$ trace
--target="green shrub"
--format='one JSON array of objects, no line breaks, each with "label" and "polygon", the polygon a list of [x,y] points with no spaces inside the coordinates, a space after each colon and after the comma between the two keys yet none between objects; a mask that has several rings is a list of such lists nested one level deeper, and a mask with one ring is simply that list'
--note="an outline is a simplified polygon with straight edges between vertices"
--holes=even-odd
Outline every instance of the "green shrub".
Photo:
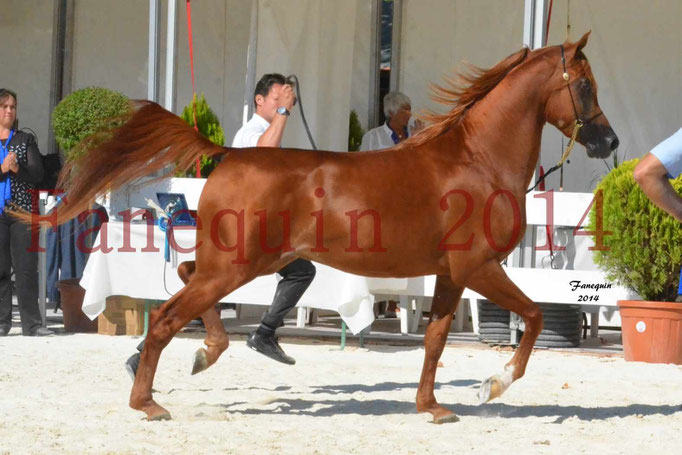
[{"label": "green shrub", "polygon": [[358,116],[355,110],[351,110],[350,114],[349,123],[348,151],[358,151],[361,145],[362,139],[365,132],[360,124]]},{"label": "green shrub", "polygon": [[[217,145],[223,146],[225,141],[223,130],[217,117],[211,109],[206,101],[204,94],[196,100],[196,112],[198,129],[201,134]],[[201,177],[207,177],[214,170],[218,162],[212,158],[207,156],[202,156],[200,161],[201,171]],[[181,116],[190,126],[194,127],[194,120],[192,102],[183,109]],[[196,166],[194,165],[186,172],[179,176],[196,177]]]},{"label": "green shrub", "polygon": [[96,133],[100,134],[98,141],[106,139],[109,135],[111,130],[123,124],[132,112],[132,105],[127,97],[117,92],[101,87],[88,87],[74,92],[64,98],[55,108],[52,114],[52,123],[56,141],[69,162],[84,153],[93,143],[88,141],[88,147],[76,147],[76,145],[84,139]]},{"label": "green shrub", "polygon": [[[634,181],[633,171],[639,159],[625,162],[606,175],[595,190],[595,194],[599,191],[603,191],[603,231],[612,231],[612,235],[605,236],[603,242],[609,251],[594,251],[594,262],[606,273],[608,278],[635,291],[645,300],[662,301],[674,301],[677,296],[680,268],[682,264],[682,232],[679,222],[653,204]],[[589,229],[596,230],[596,202],[591,209]],[[671,182],[678,193],[682,194],[682,177]]]}]

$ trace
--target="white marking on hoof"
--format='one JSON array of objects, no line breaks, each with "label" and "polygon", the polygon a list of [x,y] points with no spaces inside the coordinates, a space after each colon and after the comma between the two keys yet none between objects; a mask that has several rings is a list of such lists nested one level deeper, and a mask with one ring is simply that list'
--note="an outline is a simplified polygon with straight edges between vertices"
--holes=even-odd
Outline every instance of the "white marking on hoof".
[{"label": "white marking on hoof", "polygon": [[507,365],[509,366],[505,366],[505,368],[504,372],[501,376],[502,381],[504,385],[504,389],[503,391],[507,389],[512,383],[514,381],[513,377],[513,373],[515,369],[515,368],[512,364],[512,366]]},{"label": "white marking on hoof", "polygon": [[506,391],[513,381],[513,376],[514,366],[506,366],[504,371],[502,374],[493,376],[483,381],[480,387],[478,396],[479,398],[479,403],[482,404],[500,396]]}]

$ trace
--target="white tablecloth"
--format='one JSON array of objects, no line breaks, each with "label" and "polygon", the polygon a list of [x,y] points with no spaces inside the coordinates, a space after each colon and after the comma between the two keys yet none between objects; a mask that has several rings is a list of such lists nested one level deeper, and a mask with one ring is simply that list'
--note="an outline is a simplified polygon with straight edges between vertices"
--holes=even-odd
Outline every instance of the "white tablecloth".
[{"label": "white tablecloth", "polygon": [[[130,245],[135,252],[120,251],[123,244],[123,223],[113,221],[103,226],[94,247],[99,247],[106,234],[106,245],[113,250],[105,253],[100,249],[90,254],[81,282],[86,291],[83,306],[84,313],[93,319],[104,310],[106,298],[111,295],[127,295],[135,298],[165,300],[184,286],[172,264],[164,261],[165,234],[154,225],[154,245],[158,251],[142,251],[147,245],[147,224],[130,224]],[[374,321],[373,307],[374,299],[373,293],[413,295],[425,295],[424,278],[381,279],[363,277],[343,272],[315,262],[317,270],[316,277],[299,302],[297,306],[333,310],[338,312],[353,333],[357,333]],[[279,276],[274,274],[258,278],[229,294],[221,301],[235,303],[269,305],[272,301]],[[181,248],[189,249],[195,245],[195,231],[191,229],[176,229],[173,234],[177,243]],[[177,264],[194,259],[194,253],[184,254],[177,251]]]}]

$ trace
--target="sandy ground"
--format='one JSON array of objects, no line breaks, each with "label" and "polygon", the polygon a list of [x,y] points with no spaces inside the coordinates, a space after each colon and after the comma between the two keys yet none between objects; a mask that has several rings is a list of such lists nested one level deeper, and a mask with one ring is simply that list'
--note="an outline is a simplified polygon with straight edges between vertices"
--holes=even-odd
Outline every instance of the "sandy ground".
[{"label": "sandy ground", "polygon": [[247,349],[242,338],[237,338],[215,366],[196,376],[189,375],[192,353],[203,343],[198,333],[176,338],[163,353],[155,381],[156,400],[170,411],[175,420],[164,422],[148,422],[127,406],[131,382],[122,365],[137,343],[136,338],[81,334],[39,338],[20,337],[16,327],[10,336],[0,339],[0,454],[200,454],[204,453],[245,454],[340,454],[543,453],[659,453],[682,453],[682,366],[625,362],[621,356],[585,355],[554,351],[536,351],[525,376],[494,402],[479,407],[476,396],[479,381],[500,371],[512,352],[477,346],[447,346],[442,357],[443,367],[438,369],[436,397],[460,416],[460,422],[442,425],[430,424],[428,414],[416,414],[414,400],[423,358],[422,347],[371,346],[367,349],[349,348],[342,352],[335,345],[306,340],[286,339],[281,345],[298,360],[294,367],[283,366]]}]

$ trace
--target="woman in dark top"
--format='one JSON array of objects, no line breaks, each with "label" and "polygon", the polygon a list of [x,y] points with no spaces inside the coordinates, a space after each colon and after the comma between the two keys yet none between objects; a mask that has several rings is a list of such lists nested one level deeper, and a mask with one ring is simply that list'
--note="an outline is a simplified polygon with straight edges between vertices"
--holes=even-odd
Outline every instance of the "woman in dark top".
[{"label": "woman in dark top", "polygon": [[31,227],[20,222],[7,213],[7,208],[12,205],[28,211],[37,211],[37,203],[34,208],[32,203],[36,188],[35,185],[43,179],[43,169],[41,157],[34,137],[30,134],[16,130],[17,95],[8,89],[0,89],[0,161],[1,165],[0,182],[0,336],[6,336],[11,328],[12,306],[12,294],[11,269],[15,270],[16,290],[23,335],[42,336],[53,334],[48,328],[43,327],[38,302],[37,252],[30,252],[31,236]]}]

